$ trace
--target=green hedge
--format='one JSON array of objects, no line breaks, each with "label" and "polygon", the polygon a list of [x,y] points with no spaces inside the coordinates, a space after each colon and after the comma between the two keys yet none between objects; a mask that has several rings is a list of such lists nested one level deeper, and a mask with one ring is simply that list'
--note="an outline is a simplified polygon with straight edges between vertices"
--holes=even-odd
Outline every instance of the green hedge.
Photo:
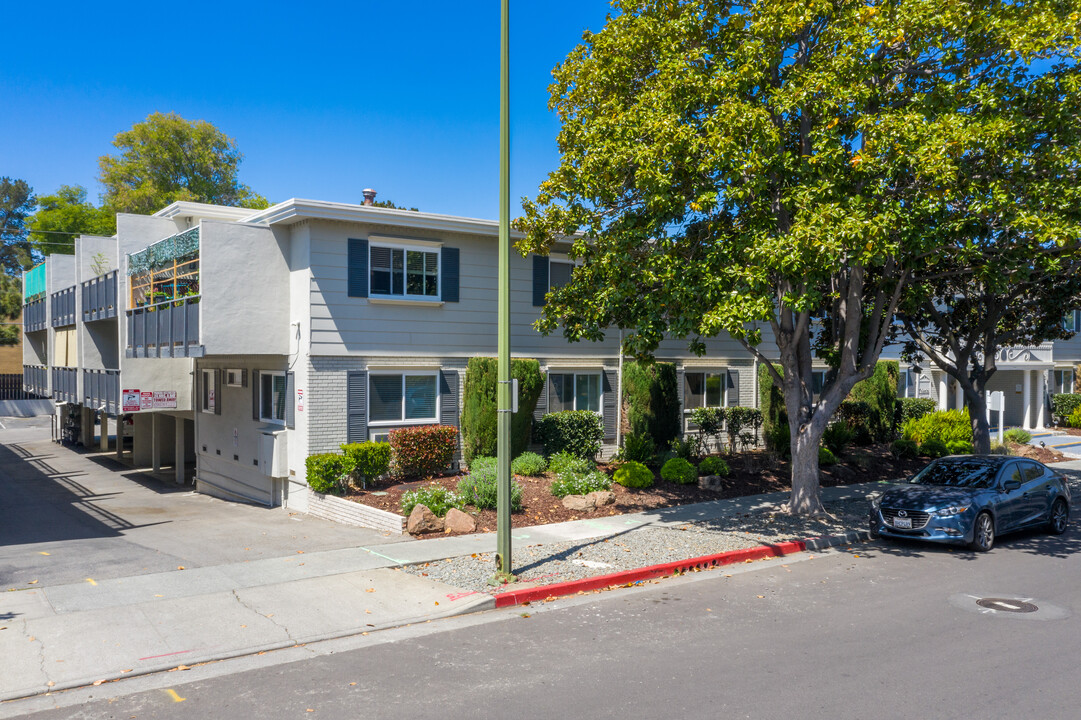
[{"label": "green hedge", "polygon": [[681,458],[671,458],[665,463],[660,472],[662,478],[669,482],[680,484],[692,484],[697,482],[698,473],[696,468],[688,461]]},{"label": "green hedge", "polygon": [[[469,360],[464,381],[461,420],[463,455],[467,463],[475,456],[494,456],[497,451],[497,405],[496,392],[498,376],[497,358],[488,357],[474,357]],[[516,358],[511,360],[511,376],[519,381],[519,411],[512,415],[511,446],[512,456],[516,456],[526,450],[529,444],[532,430],[532,417],[545,380],[538,360]]]},{"label": "green hedge", "polygon": [[392,448],[388,442],[370,442],[344,444],[340,446],[344,460],[346,472],[355,479],[360,479],[362,483],[366,485],[367,480],[373,479],[387,472],[392,458]]},{"label": "green hedge", "polygon": [[550,455],[565,451],[584,458],[594,458],[600,450],[603,437],[603,425],[601,419],[596,413],[586,410],[578,411],[562,411],[545,415],[538,424],[537,434],[544,447],[545,454]]},{"label": "green hedge", "polygon": [[346,474],[345,458],[341,455],[334,453],[313,454],[306,458],[305,462],[307,482],[314,491],[325,494],[340,494],[343,489],[343,478]]},{"label": "green hedge", "polygon": [[1081,394],[1063,393],[1052,395],[1053,415],[1064,418],[1068,418],[1074,411],[1077,407],[1081,406]]},{"label": "green hedge", "polygon": [[680,392],[675,365],[671,363],[656,362],[649,364],[638,362],[625,363],[623,370],[623,398],[626,419],[630,434],[647,435],[652,438],[656,447],[665,447],[681,433]]},{"label": "green hedge", "polygon": [[616,471],[613,478],[615,482],[629,488],[640,488],[649,487],[654,484],[654,476],[652,471],[644,465],[631,461],[622,464]]},{"label": "green hedge", "polygon": [[901,426],[911,419],[917,419],[931,413],[935,412],[937,406],[935,400],[928,398],[898,398],[901,407],[900,418]]},{"label": "green hedge", "polygon": [[897,420],[896,415],[897,391],[899,380],[899,365],[897,361],[881,361],[876,364],[872,377],[857,383],[850,392],[847,401],[866,404],[868,408],[866,420],[868,432],[875,441],[884,442],[890,439],[895,433]]},{"label": "green hedge", "polygon": [[973,439],[972,427],[968,409],[962,410],[949,410],[936,412],[917,418],[908,420],[902,427],[902,436],[906,439],[912,440],[920,444],[922,450],[925,443],[932,440],[942,443],[944,447],[952,442],[961,441],[972,443]]},{"label": "green hedge", "polygon": [[[773,429],[782,424],[787,425],[788,420],[782,388],[775,385],[773,378],[765,364],[759,364],[758,369],[759,391],[759,404],[763,417],[763,432],[765,436],[780,435]],[[775,364],[774,369],[783,377],[783,370],[781,366]]]}]

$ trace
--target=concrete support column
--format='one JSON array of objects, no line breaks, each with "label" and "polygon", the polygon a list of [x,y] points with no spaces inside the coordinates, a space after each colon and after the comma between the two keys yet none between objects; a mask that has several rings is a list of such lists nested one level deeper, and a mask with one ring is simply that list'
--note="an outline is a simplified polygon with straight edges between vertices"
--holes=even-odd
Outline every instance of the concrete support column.
[{"label": "concrete support column", "polygon": [[123,434],[126,427],[124,415],[118,415],[116,423],[116,459],[121,462],[124,452],[124,439]]},{"label": "concrete support column", "polygon": [[1032,429],[1031,419],[1033,416],[1032,410],[1031,383],[1031,377],[1032,371],[1027,369],[1022,372],[1023,381],[1022,404],[1023,402],[1022,413],[1022,427],[1026,429]]},{"label": "concrete support column", "polygon": [[89,450],[92,448],[94,440],[94,429],[95,415],[93,410],[84,406],[81,408],[80,419],[80,441],[83,447]]},{"label": "concrete support column", "polygon": [[161,459],[162,449],[158,431],[159,418],[157,413],[151,413],[151,450],[152,468],[154,473],[160,472],[161,468]]},{"label": "concrete support column", "polygon": [[107,452],[109,448],[109,418],[105,411],[99,412],[100,418],[100,451]]},{"label": "concrete support column", "polygon": [[175,441],[174,480],[176,484],[183,485],[186,479],[185,476],[185,424],[182,418],[177,418],[175,424]]},{"label": "concrete support column", "polygon": [[944,372],[939,374],[938,395],[938,410],[944,410],[948,409],[948,393],[947,376]]},{"label": "concrete support column", "polygon": [[956,382],[955,394],[956,402],[956,409],[960,410],[964,408],[965,404],[964,399],[964,390],[960,382]]},{"label": "concrete support column", "polygon": [[1040,370],[1036,372],[1036,384],[1035,401],[1033,404],[1033,409],[1035,413],[1035,424],[1034,429],[1038,430],[1045,430],[1044,422],[1045,406],[1044,400],[1046,375],[1044,370]]}]

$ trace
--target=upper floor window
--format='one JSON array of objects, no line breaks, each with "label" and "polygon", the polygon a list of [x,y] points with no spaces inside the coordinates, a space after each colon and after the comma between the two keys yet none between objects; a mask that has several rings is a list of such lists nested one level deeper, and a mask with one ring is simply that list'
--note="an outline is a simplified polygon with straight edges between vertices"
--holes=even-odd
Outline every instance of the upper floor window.
[{"label": "upper floor window", "polygon": [[728,375],[725,371],[713,372],[686,371],[684,377],[684,410],[690,410],[701,407],[722,407],[724,403],[724,392]]},{"label": "upper floor window", "polygon": [[555,412],[573,410],[588,410],[597,413],[601,413],[601,375],[597,373],[549,373],[550,392],[549,401],[549,412]]},{"label": "upper floor window", "polygon": [[1077,316],[1076,312],[1071,311],[1063,316],[1062,323],[1063,329],[1068,332],[1076,332],[1078,329]]},{"label": "upper floor window", "polygon": [[374,296],[413,298],[422,299],[426,298],[439,299],[439,252],[428,248],[398,247],[374,245],[370,246],[370,293]]}]

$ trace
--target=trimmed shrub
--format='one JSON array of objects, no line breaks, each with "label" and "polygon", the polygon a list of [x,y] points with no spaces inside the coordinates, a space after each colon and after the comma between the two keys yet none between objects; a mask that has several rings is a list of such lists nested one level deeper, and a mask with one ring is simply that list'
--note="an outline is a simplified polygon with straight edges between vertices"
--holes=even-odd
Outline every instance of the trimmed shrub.
[{"label": "trimmed shrub", "polygon": [[595,470],[587,473],[562,473],[552,484],[550,490],[553,495],[560,498],[570,495],[583,495],[591,492],[611,489],[612,481],[610,477],[604,473]]},{"label": "trimmed shrub", "polygon": [[734,452],[737,450],[737,445],[745,431],[750,431],[755,437],[763,422],[763,412],[756,408],[734,406],[726,409],[724,415],[729,442],[729,449]]},{"label": "trimmed shrub", "polygon": [[[899,365],[897,361],[878,361],[872,376],[855,384],[845,401],[866,404],[866,415],[862,420],[872,441],[884,442],[894,435],[896,428],[896,415],[897,393],[899,378]],[[871,444],[861,442],[861,433],[857,427],[850,422],[850,426],[857,430],[856,439],[857,444]]]},{"label": "trimmed shrub", "polygon": [[[490,357],[474,357],[469,360],[464,380],[461,416],[462,450],[467,464],[476,455],[495,455],[497,451],[497,404],[496,393],[498,374],[498,359]],[[530,442],[533,414],[545,380],[538,360],[516,358],[511,360],[511,377],[519,380],[519,411],[511,416],[511,455],[518,455],[526,450]]]},{"label": "trimmed shrub", "polygon": [[1077,408],[1081,407],[1081,394],[1065,393],[1053,394],[1051,399],[1054,415],[1065,419],[1072,415]]},{"label": "trimmed shrub", "polygon": [[569,472],[582,474],[590,472],[596,469],[596,465],[592,459],[583,458],[568,452],[562,452],[553,455],[549,458],[548,465],[549,472],[558,475]]},{"label": "trimmed shrub", "polygon": [[843,422],[834,422],[829,425],[824,432],[822,438],[822,444],[834,454],[839,455],[843,454],[846,447],[851,443],[855,436],[855,432],[851,429]]},{"label": "trimmed shrub", "polygon": [[901,407],[900,422],[902,426],[910,420],[917,419],[936,411],[936,403],[933,399],[927,398],[898,398]]},{"label": "trimmed shrub", "polygon": [[1081,428],[1081,407],[1079,407],[1074,409],[1067,419],[1067,426],[1074,428]]},{"label": "trimmed shrub", "polygon": [[305,461],[307,483],[314,491],[325,494],[341,494],[343,487],[343,477],[347,474],[344,456],[334,453],[311,454]]},{"label": "trimmed shrub", "polygon": [[958,455],[971,454],[973,451],[973,444],[965,441],[953,441],[948,443],[947,444],[947,448],[950,455]]},{"label": "trimmed shrub", "polygon": [[774,425],[764,432],[766,446],[770,451],[775,452],[783,457],[787,457],[791,455],[791,444],[790,429],[788,424],[785,422]]},{"label": "trimmed shrub", "polygon": [[822,467],[835,465],[838,462],[837,458],[829,448],[825,447],[821,447],[818,454],[819,464]]},{"label": "trimmed shrub", "polygon": [[624,437],[624,445],[622,449],[622,459],[632,461],[648,464],[653,463],[656,452],[656,447],[653,439],[648,434],[629,434]]},{"label": "trimmed shrub", "polygon": [[525,476],[537,476],[543,474],[547,468],[547,463],[543,457],[533,452],[526,452],[521,454],[512,461],[511,468],[512,473]]},{"label": "trimmed shrub", "polygon": [[387,472],[392,458],[392,448],[388,442],[369,442],[346,444],[340,446],[344,460],[345,471],[355,481],[359,479],[361,484],[366,486],[368,480],[373,479]]},{"label": "trimmed shrub", "polygon": [[452,460],[457,447],[458,429],[452,426],[442,425],[426,425],[390,430],[389,437],[397,472],[406,477],[429,477],[446,469]]},{"label": "trimmed shrub", "polygon": [[697,481],[698,473],[694,465],[687,461],[681,458],[672,458],[665,463],[660,472],[662,478],[669,482],[680,484],[691,484]]},{"label": "trimmed shrub", "polygon": [[616,471],[613,478],[615,482],[629,488],[643,488],[652,486],[654,483],[654,476],[652,471],[647,467],[639,463],[631,461],[623,463]]},{"label": "trimmed shrub", "polygon": [[[463,504],[471,505],[479,509],[496,508],[498,503],[498,492],[497,469],[494,465],[483,465],[479,468],[471,468],[470,474],[458,482],[456,495]],[[511,491],[510,503],[512,512],[520,511],[522,507],[522,488],[513,478],[510,483]]]},{"label": "trimmed shrub", "polygon": [[890,448],[891,454],[898,458],[911,459],[918,457],[918,447],[917,443],[911,440],[902,439],[894,440]]},{"label": "trimmed shrub", "polygon": [[665,447],[681,433],[682,423],[680,404],[680,391],[674,364],[661,362],[645,363],[639,361],[624,364],[622,384],[624,416],[628,434],[646,435],[652,438],[656,446]]},{"label": "trimmed shrub", "polygon": [[451,507],[462,509],[465,504],[462,499],[457,493],[450,491],[438,484],[431,484],[403,494],[401,501],[401,511],[404,516],[408,516],[417,504],[424,505],[438,517],[444,517]]},{"label": "trimmed shrub", "polygon": [[587,410],[563,411],[545,415],[537,425],[537,434],[544,447],[545,455],[550,455],[564,451],[569,452],[584,458],[594,458],[600,450],[603,433],[602,419],[596,414]]},{"label": "trimmed shrub", "polygon": [[939,441],[945,445],[953,441],[963,441],[971,443],[973,439],[971,422],[967,407],[963,410],[949,410],[936,412],[906,421],[902,428],[902,436],[906,439],[914,440],[922,446],[927,440],[934,439]]},{"label": "trimmed shrub", "polygon": [[1020,444],[1025,444],[1031,441],[1032,437],[1031,433],[1021,428],[1011,428],[1003,433],[1004,440]]},{"label": "trimmed shrub", "polygon": [[724,459],[714,456],[710,456],[702,460],[698,467],[698,474],[702,476],[712,475],[723,476],[728,476],[730,471],[728,466]]},{"label": "trimmed shrub", "polygon": [[937,438],[931,438],[919,444],[919,450],[921,455],[931,458],[937,458],[945,456],[949,454],[949,449],[945,442]]},{"label": "trimmed shrub", "polygon": [[1011,455],[1008,445],[993,442],[990,449],[990,453],[994,455]]}]

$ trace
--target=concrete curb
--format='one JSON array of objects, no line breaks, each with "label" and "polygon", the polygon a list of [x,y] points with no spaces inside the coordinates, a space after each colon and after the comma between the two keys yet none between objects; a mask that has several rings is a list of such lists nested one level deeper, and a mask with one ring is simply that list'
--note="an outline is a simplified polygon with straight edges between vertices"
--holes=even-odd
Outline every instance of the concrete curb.
[{"label": "concrete curb", "polygon": [[809,550],[814,551],[869,540],[868,531],[852,531],[841,535],[820,537],[761,546],[714,554],[577,580],[504,592],[494,595],[496,608],[511,607],[537,601],[542,601],[593,590],[624,586],[641,581],[674,575],[691,570],[707,569],[772,557],[779,557]]}]

